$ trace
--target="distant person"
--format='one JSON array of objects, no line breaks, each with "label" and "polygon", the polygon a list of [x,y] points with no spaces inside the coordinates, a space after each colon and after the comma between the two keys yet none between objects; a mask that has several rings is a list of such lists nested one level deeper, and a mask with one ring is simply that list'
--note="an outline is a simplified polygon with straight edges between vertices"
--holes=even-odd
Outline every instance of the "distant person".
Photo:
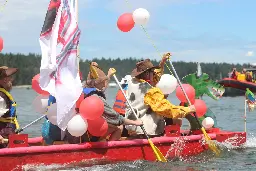
[{"label": "distant person", "polygon": [[17,120],[16,109],[16,103],[13,98],[10,92],[12,88],[12,84],[13,80],[12,75],[13,75],[19,70],[16,68],[9,68],[5,66],[1,66],[3,67],[0,67],[0,148],[4,148],[8,145],[4,143],[4,138],[7,140],[10,134],[15,134],[15,130],[20,128]]},{"label": "distant person", "polygon": [[237,79],[238,73],[236,69],[237,68],[233,68],[231,78],[236,79]]},{"label": "distant person", "polygon": [[252,74],[251,76],[250,72],[246,72],[246,81],[251,82],[253,81]]}]

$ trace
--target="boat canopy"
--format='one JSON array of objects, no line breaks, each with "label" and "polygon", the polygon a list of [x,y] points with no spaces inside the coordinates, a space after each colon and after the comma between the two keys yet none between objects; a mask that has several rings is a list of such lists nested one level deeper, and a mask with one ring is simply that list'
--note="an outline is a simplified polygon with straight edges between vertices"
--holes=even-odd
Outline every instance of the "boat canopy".
[{"label": "boat canopy", "polygon": [[256,72],[256,68],[245,68],[246,71],[249,71]]}]

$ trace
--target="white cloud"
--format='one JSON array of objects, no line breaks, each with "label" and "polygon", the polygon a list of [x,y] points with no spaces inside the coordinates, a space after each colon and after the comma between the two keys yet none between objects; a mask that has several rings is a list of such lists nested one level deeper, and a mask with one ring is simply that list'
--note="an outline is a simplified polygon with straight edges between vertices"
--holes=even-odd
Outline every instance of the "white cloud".
[{"label": "white cloud", "polygon": [[252,57],[253,55],[254,57],[254,52],[252,51],[248,51],[246,54],[246,56]]}]

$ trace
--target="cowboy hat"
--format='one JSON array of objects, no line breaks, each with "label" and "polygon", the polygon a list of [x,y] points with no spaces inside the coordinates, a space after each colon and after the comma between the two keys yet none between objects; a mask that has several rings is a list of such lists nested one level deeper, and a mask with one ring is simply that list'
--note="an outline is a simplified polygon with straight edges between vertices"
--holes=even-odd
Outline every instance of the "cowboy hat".
[{"label": "cowboy hat", "polygon": [[137,63],[136,64],[136,68],[131,72],[131,76],[134,77],[135,77],[145,72],[146,71],[153,69],[157,69],[161,67],[159,66],[154,66],[150,60],[151,59],[147,59],[140,61]]},{"label": "cowboy hat", "polygon": [[6,77],[12,76],[14,74],[18,71],[18,68],[9,68],[6,66],[1,66],[0,69],[0,79],[2,79]]}]

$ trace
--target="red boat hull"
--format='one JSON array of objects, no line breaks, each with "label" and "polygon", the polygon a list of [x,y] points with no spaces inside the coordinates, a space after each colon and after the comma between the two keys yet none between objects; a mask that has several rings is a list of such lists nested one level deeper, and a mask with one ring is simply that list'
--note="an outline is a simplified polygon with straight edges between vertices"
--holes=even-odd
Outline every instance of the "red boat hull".
[{"label": "red boat hull", "polygon": [[[129,140],[106,142],[100,142],[77,144],[69,144],[45,146],[37,146],[23,147],[0,149],[0,171],[21,170],[24,165],[38,165],[42,164],[47,165],[58,164],[67,166],[82,162],[88,166],[98,164],[103,164],[121,161],[147,160],[151,161],[155,161],[155,157],[153,152],[146,139],[138,139],[134,140]],[[197,135],[174,137],[166,137],[168,136],[152,138],[153,143],[157,146],[162,153],[169,158],[180,157],[187,157],[199,154],[208,149],[207,145],[203,145],[201,143],[203,135]],[[221,131],[217,133],[211,133],[209,134],[212,139],[222,142],[229,138],[237,137],[235,144],[238,146],[246,142],[246,133],[242,132],[225,132]],[[40,138],[35,139],[29,139],[30,146],[43,140]],[[232,140],[233,144],[234,140]]]},{"label": "red boat hull", "polygon": [[230,87],[242,90],[246,90],[246,88],[249,88],[252,92],[256,92],[256,83],[254,83],[246,81],[240,81],[235,79],[229,78],[225,78],[223,79],[218,81],[218,83],[224,86],[225,87]]}]

